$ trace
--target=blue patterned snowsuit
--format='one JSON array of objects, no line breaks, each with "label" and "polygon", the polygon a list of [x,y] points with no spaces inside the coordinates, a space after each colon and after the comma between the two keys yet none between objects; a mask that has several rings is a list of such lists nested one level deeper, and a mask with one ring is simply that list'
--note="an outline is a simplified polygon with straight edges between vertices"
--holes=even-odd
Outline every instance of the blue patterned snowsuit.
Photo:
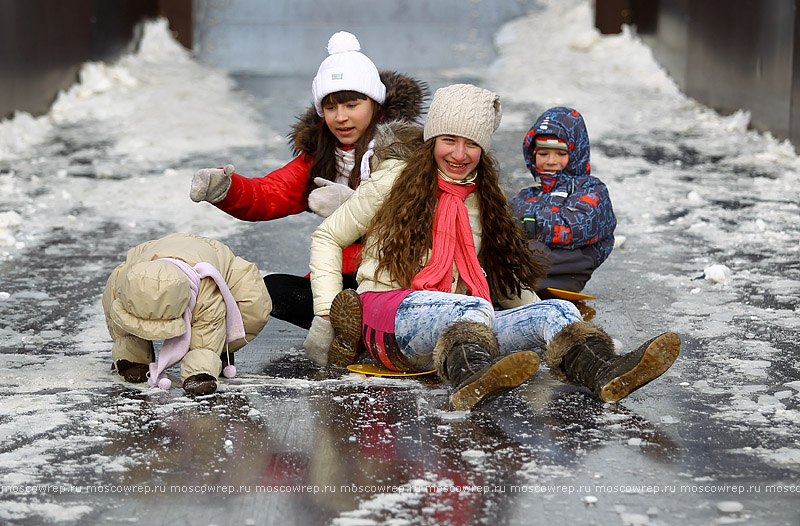
[{"label": "blue patterned snowsuit", "polygon": [[[582,290],[594,271],[608,256],[613,248],[616,220],[607,188],[599,179],[591,175],[589,138],[583,118],[576,110],[564,107],[555,107],[544,112],[527,134],[523,143],[523,153],[526,164],[534,177],[534,185],[520,191],[510,204],[512,214],[523,222],[532,248],[541,248],[547,253],[551,269],[538,285],[540,290],[550,287],[578,292]],[[553,173],[549,172],[540,173],[536,170],[534,155],[534,138],[537,134],[557,136],[569,146],[569,160],[563,171]]]}]

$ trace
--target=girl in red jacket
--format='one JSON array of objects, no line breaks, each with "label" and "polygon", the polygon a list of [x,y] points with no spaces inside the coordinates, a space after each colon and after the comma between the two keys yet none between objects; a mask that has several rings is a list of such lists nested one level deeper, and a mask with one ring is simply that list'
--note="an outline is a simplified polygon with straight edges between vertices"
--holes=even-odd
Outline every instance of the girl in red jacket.
[{"label": "girl in red jacket", "polygon": [[[415,120],[421,115],[424,100],[429,94],[426,84],[396,72],[378,71],[372,61],[360,51],[360,44],[355,36],[346,32],[338,32],[331,37],[327,47],[329,55],[322,63],[312,83],[313,106],[299,119],[290,135],[296,157],[285,166],[259,178],[249,178],[235,173],[232,164],[223,168],[201,169],[194,176],[189,197],[196,202],[206,201],[236,218],[248,221],[268,221],[307,211],[326,217],[345,201],[361,181],[369,177],[372,147],[376,124],[382,120]],[[273,303],[272,316],[308,329],[313,319],[313,301],[308,277],[269,273],[264,279]],[[360,245],[353,244],[345,251],[342,270],[345,287],[356,286],[354,276],[360,260]]]}]

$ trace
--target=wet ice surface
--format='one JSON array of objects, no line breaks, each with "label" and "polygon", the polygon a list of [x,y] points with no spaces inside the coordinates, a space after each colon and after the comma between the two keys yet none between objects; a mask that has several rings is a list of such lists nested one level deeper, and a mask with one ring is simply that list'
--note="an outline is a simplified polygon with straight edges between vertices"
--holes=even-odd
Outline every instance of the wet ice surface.
[{"label": "wet ice surface", "polygon": [[[520,155],[522,137],[539,112],[558,103],[578,108],[586,119],[593,147],[593,171],[609,186],[619,222],[617,248],[588,285],[595,320],[629,350],[660,331],[677,331],[685,344],[680,358],[668,373],[618,404],[602,404],[578,389],[556,383],[543,368],[531,383],[474,414],[446,410],[447,390],[434,379],[372,379],[317,369],[302,356],[303,332],[275,320],[237,356],[238,375],[210,397],[189,398],[178,388],[165,393],[124,384],[109,372],[109,342],[99,300],[106,277],[131,246],[174,231],[190,231],[220,239],[265,271],[306,273],[308,236],[319,221],[308,213],[267,224],[246,224],[187,198],[193,171],[232,162],[242,174],[261,175],[289,160],[284,133],[309,102],[308,79],[229,78],[195,63],[157,25],[149,29],[144,49],[112,66],[88,65],[83,82],[61,98],[50,115],[36,120],[23,115],[0,124],[0,520],[4,524],[166,524],[178,521],[195,524],[529,524],[534,516],[556,523],[631,524],[797,524],[796,495],[800,473],[797,346],[800,233],[798,159],[787,143],[747,130],[747,114],[722,117],[684,97],[654,63],[647,49],[630,34],[600,37],[592,29],[591,9],[586,2],[546,2],[543,9],[507,25],[496,35],[500,57],[483,78],[458,72],[411,73],[438,85],[465,79],[494,89],[503,96],[504,120],[493,141],[511,194],[530,182]],[[563,59],[564,68],[549,68],[554,51]],[[549,28],[547,39],[532,39],[543,28]]]}]

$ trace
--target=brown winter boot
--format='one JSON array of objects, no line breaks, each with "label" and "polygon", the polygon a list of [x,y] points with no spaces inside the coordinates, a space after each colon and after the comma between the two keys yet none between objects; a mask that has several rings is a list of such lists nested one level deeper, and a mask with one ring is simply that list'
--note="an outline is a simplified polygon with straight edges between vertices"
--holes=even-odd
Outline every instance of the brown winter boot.
[{"label": "brown winter boot", "polygon": [[468,410],[481,406],[499,396],[521,385],[532,377],[538,368],[540,361],[539,356],[531,351],[518,352],[500,358],[498,343],[494,331],[485,324],[469,321],[459,321],[446,328],[439,337],[433,355],[435,365],[441,378],[451,383],[455,390],[451,397],[451,404],[455,410]]},{"label": "brown winter boot", "polygon": [[188,394],[197,395],[206,395],[214,393],[217,388],[217,383],[214,377],[206,373],[200,373],[188,377],[183,383],[183,388]]},{"label": "brown winter boot", "polygon": [[575,322],[563,328],[553,339],[547,348],[545,360],[553,376],[563,381],[587,387],[602,400],[608,402],[618,401],[661,375],[669,369],[676,359],[680,351],[680,337],[674,333],[664,333],[646,342],[633,352],[623,355],[616,355],[613,350],[613,342],[607,334],[596,326],[586,322]]},{"label": "brown winter boot", "polygon": [[119,375],[126,381],[132,383],[142,383],[147,381],[147,375],[149,371],[149,366],[145,364],[131,362],[123,359],[121,360],[117,360],[112,366],[112,370],[116,370]]},{"label": "brown winter boot", "polygon": [[358,355],[362,332],[362,306],[360,298],[357,292],[351,289],[345,289],[336,296],[331,304],[330,315],[330,320],[334,333],[334,338],[330,346],[328,354],[328,364],[337,367],[345,367],[354,363]]}]

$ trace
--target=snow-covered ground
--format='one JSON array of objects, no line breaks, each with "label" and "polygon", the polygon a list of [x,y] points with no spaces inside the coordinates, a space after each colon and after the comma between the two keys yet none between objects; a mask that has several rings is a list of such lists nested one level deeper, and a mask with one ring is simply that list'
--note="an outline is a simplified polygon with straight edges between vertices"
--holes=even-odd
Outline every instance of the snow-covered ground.
[{"label": "snow-covered ground", "polygon": [[[800,334],[800,162],[790,143],[748,130],[746,112],[724,117],[684,96],[632,32],[602,37],[593,27],[589,0],[542,0],[541,8],[504,26],[495,37],[500,56],[478,83],[501,94],[505,114],[496,141],[509,189],[516,191],[530,180],[519,154],[523,134],[541,110],[561,104],[577,108],[585,117],[593,145],[593,172],[608,185],[619,221],[617,248],[586,289],[597,294],[598,321],[624,331],[622,318],[654,326],[627,332],[636,337],[663,329],[679,332],[690,350],[652,391],[665,398],[658,404],[636,397],[629,405],[694,442],[718,440],[727,453],[755,466],[751,479],[768,472],[764,484],[798,487],[800,450],[795,438],[800,421],[797,341]],[[187,197],[193,171],[237,158],[263,171],[289,160],[284,134],[292,122],[265,122],[252,100],[228,75],[197,63],[171,38],[162,22],[148,26],[139,50],[111,65],[85,64],[80,82],[60,95],[49,114],[36,119],[23,113],[0,123],[0,484],[0,523],[86,523],[103,511],[93,499],[60,501],[51,490],[18,492],[34,486],[84,484],[137,474],[142,463],[158,466],[144,448],[115,451],[112,436],[131,432],[146,404],[139,398],[119,397],[119,380],[109,373],[109,343],[98,298],[106,276],[131,245],[174,231],[189,231],[241,244],[249,226]],[[376,495],[334,521],[341,526],[377,524],[370,516],[396,517],[400,524],[415,524],[406,512],[424,504],[414,492]],[[615,465],[587,464],[576,470],[543,461],[535,458],[517,465],[516,478],[524,484],[598,476],[606,484]],[[315,382],[267,378],[246,370],[241,383],[229,388],[234,394],[275,385],[302,404]],[[698,456],[687,460],[677,476],[695,485],[735,476]],[[707,524],[684,516],[679,520],[615,506],[610,512],[617,524]],[[712,501],[723,523],[754,519],[746,505],[759,496]],[[641,439],[614,434],[631,417],[613,411],[602,415],[599,424],[622,450],[640,447]],[[496,454],[469,447],[460,454],[487,478],[498,469]],[[174,391],[155,411],[158,418],[191,412],[197,403]],[[251,402],[246,425],[258,431],[261,416],[282,410]],[[503,515],[509,523],[526,523],[526,513],[541,511],[541,503]],[[579,496],[587,507],[602,507],[604,496],[591,491]],[[293,218],[301,233],[313,228],[314,218]],[[448,483],[434,477],[416,482],[427,486]],[[217,410],[222,417],[235,410],[223,405]],[[437,413],[443,427],[450,430],[447,416]],[[443,396],[420,387],[424,397]],[[300,93],[301,110],[309,97]],[[784,519],[796,524],[797,514]]]}]

